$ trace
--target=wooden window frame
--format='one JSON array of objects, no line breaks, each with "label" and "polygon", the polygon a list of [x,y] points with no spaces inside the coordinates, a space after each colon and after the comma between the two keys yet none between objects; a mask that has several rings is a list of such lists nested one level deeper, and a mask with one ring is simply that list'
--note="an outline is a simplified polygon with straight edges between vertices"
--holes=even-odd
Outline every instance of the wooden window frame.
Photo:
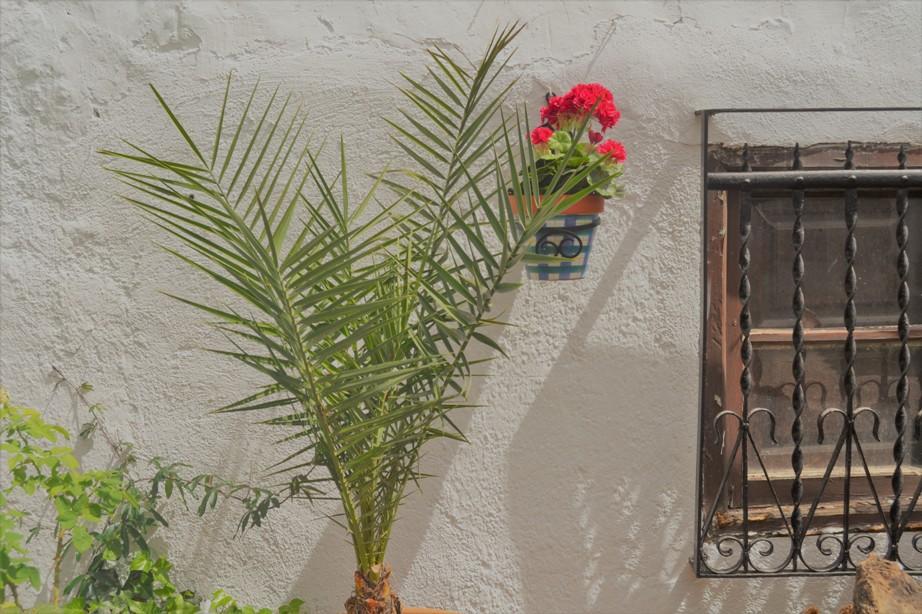
[{"label": "wooden window frame", "polygon": [[[741,305],[738,295],[740,272],[737,262],[739,251],[739,191],[711,191],[707,198],[709,228],[704,229],[707,234],[707,326],[704,337],[706,348],[704,399],[709,410],[704,413],[701,472],[705,480],[718,478],[725,466],[728,451],[723,443],[735,440],[739,426],[736,420],[726,420],[722,437],[707,423],[722,410],[738,408],[742,405],[739,314]],[[783,500],[787,499],[794,471],[771,471],[767,481],[759,464],[749,467],[750,492],[749,523],[755,529],[764,529],[765,533],[782,532],[782,519],[767,490],[769,480]],[[800,148],[803,167],[810,170],[842,168],[846,143],[833,143]],[[858,467],[852,467],[852,487],[859,486],[850,515],[854,522],[870,531],[883,530],[875,520],[879,516],[865,480],[862,493]],[[893,168],[900,145],[884,144],[852,144],[856,152],[854,161],[857,168]],[[788,170],[791,162],[791,149],[787,147],[749,146],[749,159],[753,170]],[[834,495],[844,482],[844,474],[837,477],[834,472],[825,492],[831,503],[818,505],[811,532],[817,532],[842,521],[842,501],[834,501]],[[737,171],[743,166],[742,147],[710,145],[707,165],[711,172]],[[717,529],[740,527],[739,495],[729,486],[715,521]],[[857,342],[899,343],[899,335],[895,321],[893,325],[856,327],[854,336]],[[792,330],[788,328],[753,328],[749,337],[754,347],[792,344]],[[804,332],[805,345],[844,343],[849,332],[843,327],[806,328]],[[806,456],[802,476],[806,493],[803,501],[810,502],[811,482],[819,482],[826,465],[819,467]],[[875,486],[884,495],[888,492],[892,466],[871,467]],[[922,468],[903,464],[904,489],[912,493],[922,476]],[[922,166],[922,146],[908,149],[910,166]],[[910,327],[910,341],[922,342],[922,323]],[[740,476],[740,462],[737,454],[732,476]],[[778,290],[793,293],[793,284]],[[782,507],[785,517],[790,515],[791,507]]]}]

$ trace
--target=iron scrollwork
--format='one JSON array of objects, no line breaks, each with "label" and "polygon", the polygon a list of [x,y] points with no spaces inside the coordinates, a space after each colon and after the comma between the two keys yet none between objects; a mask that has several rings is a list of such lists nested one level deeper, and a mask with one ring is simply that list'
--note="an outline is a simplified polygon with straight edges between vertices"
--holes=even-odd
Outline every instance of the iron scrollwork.
[{"label": "iron scrollwork", "polygon": [[[536,253],[567,258],[576,258],[583,252],[584,246],[582,238],[579,236],[579,232],[594,228],[599,225],[600,220],[596,219],[589,223],[565,227],[546,227],[539,231],[536,237]],[[555,242],[552,237],[559,237]]]}]

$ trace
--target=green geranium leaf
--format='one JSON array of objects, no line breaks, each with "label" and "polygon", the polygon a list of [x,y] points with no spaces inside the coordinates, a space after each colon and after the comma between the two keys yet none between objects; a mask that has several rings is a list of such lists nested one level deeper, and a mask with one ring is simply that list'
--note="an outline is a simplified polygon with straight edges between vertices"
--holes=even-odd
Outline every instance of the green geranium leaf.
[{"label": "green geranium leaf", "polygon": [[556,153],[564,153],[569,150],[572,144],[572,138],[569,132],[562,130],[556,131],[548,142],[550,149]]}]

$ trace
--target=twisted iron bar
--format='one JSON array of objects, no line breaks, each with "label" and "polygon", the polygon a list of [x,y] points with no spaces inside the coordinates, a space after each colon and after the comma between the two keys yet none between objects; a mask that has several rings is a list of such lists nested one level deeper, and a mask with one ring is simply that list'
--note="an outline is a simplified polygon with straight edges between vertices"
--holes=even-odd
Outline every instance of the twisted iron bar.
[{"label": "twisted iron bar", "polygon": [[[751,290],[749,271],[751,260],[750,250],[752,201],[750,192],[747,185],[742,192],[742,198],[739,229],[741,241],[739,259],[741,274],[739,286],[740,312],[740,326],[742,337],[740,356],[743,365],[740,380],[742,396],[741,435],[743,439],[741,455],[743,525],[742,530],[743,565],[745,571],[749,571],[749,491],[748,468],[749,408],[752,385],[751,365],[752,357],[752,344],[750,338],[752,323],[750,306]],[[751,171],[749,144],[745,144],[742,154],[744,172]]]},{"label": "twisted iron bar", "polygon": [[[905,456],[905,437],[909,384],[908,374],[910,365],[909,334],[910,323],[908,314],[910,295],[908,279],[909,271],[908,241],[909,232],[906,220],[908,209],[908,190],[897,190],[896,204],[898,219],[896,237],[898,249],[897,270],[899,277],[898,300],[900,312],[898,318],[898,329],[900,338],[899,361],[900,375],[897,387],[897,408],[894,420],[896,436],[893,446],[894,469],[891,480],[893,499],[890,508],[890,535],[887,556],[889,560],[899,560],[899,543],[901,536],[901,498],[903,487],[903,477],[902,466]],[[898,155],[899,169],[905,169],[907,159],[905,146],[901,146]]]},{"label": "twisted iron bar", "polygon": [[[846,304],[844,312],[844,323],[847,330],[847,336],[844,347],[846,366],[844,384],[847,399],[846,406],[845,476],[843,494],[843,535],[845,552],[849,552],[849,534],[851,497],[852,441],[855,397],[856,393],[856,377],[855,366],[857,355],[857,347],[854,334],[857,318],[855,298],[857,289],[857,278],[855,263],[858,247],[856,233],[858,218],[858,197],[857,190],[853,188],[845,191],[845,220],[847,231],[845,246],[846,269],[845,284]],[[845,153],[845,169],[854,169],[854,151],[850,140]],[[846,566],[846,561],[842,561],[843,570]]]},{"label": "twisted iron bar", "polygon": [[[791,457],[794,479],[791,488],[792,505],[791,521],[793,541],[792,546],[794,553],[793,566],[796,571],[802,543],[802,514],[800,508],[804,491],[801,477],[803,469],[803,453],[801,447],[803,439],[802,416],[806,405],[804,332],[803,317],[805,309],[805,300],[803,290],[803,281],[805,270],[803,250],[805,236],[803,217],[805,194],[804,190],[795,190],[792,198],[795,217],[792,234],[794,257],[792,273],[795,288],[792,303],[795,320],[792,333],[794,352],[792,367],[795,384],[792,394],[792,403],[794,418],[791,428],[791,433],[794,446]],[[800,170],[802,166],[799,144],[795,144],[793,170]]]}]

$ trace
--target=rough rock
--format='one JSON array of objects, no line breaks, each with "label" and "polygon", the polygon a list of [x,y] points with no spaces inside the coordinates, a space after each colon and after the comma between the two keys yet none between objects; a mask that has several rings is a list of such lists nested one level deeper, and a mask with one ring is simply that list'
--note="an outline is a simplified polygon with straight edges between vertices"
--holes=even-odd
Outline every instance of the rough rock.
[{"label": "rough rock", "polygon": [[[839,614],[922,614],[922,583],[909,576],[897,563],[879,558],[875,554],[858,564],[853,595],[853,603],[846,605],[839,610]],[[820,610],[814,606],[808,606],[802,614],[821,614]]]},{"label": "rough rock", "polygon": [[873,555],[859,565],[855,581],[854,598],[854,614],[922,614],[922,584],[904,572],[897,563],[881,559]]}]

